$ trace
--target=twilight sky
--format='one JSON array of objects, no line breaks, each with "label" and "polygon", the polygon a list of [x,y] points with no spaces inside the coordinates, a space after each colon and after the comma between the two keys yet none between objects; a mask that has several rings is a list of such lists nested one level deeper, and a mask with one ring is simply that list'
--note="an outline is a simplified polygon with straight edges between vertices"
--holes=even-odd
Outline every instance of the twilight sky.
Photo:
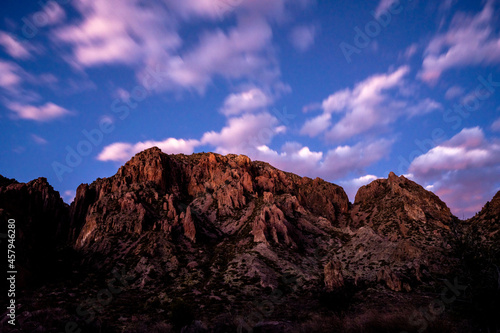
[{"label": "twilight sky", "polygon": [[414,180],[441,197],[459,218],[473,216],[500,188],[500,1],[456,0],[432,1],[413,0],[329,1],[297,0],[57,0],[25,1],[2,0],[0,30],[0,174],[25,182],[43,175],[70,203],[79,184],[111,175],[135,153],[155,145],[167,153],[217,152],[242,154],[303,176],[320,177],[343,186],[352,202],[357,188],[392,171]]}]

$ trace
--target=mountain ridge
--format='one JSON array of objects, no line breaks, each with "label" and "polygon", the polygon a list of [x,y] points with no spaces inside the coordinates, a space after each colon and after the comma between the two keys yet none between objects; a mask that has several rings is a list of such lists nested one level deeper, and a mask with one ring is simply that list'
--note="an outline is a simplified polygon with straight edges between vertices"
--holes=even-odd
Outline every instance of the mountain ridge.
[{"label": "mountain ridge", "polygon": [[[473,233],[484,232],[498,225],[498,195],[471,221],[459,221],[436,195],[407,178],[390,173],[387,179],[379,179],[360,188],[352,204],[341,186],[317,178],[313,179],[278,170],[267,163],[251,160],[246,156],[208,153],[169,155],[154,147],[137,154],[119,168],[116,174],[78,187],[74,201],[68,206],[43,178],[26,184],[0,178],[0,197],[9,195],[17,199],[7,205],[0,200],[0,213],[9,216],[18,215],[18,224],[24,231],[19,240],[21,246],[37,237],[30,227],[38,216],[60,216],[52,221],[46,218],[37,220],[51,226],[45,233],[57,235],[57,240],[39,245],[56,258],[60,257],[58,248],[65,243],[74,251],[67,269],[57,281],[64,284],[51,287],[58,293],[42,288],[43,301],[55,304],[49,309],[69,308],[53,321],[74,321],[90,330],[123,331],[137,326],[137,315],[122,308],[107,308],[101,312],[102,321],[87,320],[70,312],[82,300],[83,292],[99,281],[92,272],[127,271],[133,277],[128,290],[137,300],[120,297],[129,309],[136,309],[143,320],[164,323],[174,331],[182,329],[195,332],[220,331],[221,327],[246,328],[264,331],[296,331],[297,327],[318,325],[313,316],[326,316],[345,329],[360,319],[379,328],[383,324],[366,318],[384,303],[394,304],[395,318],[386,319],[401,330],[412,330],[408,312],[399,314],[397,307],[429,303],[428,290],[442,290],[442,281],[467,272],[462,266],[464,256],[474,252],[475,243],[457,242],[459,236],[467,234],[468,227],[477,225]],[[246,318],[256,298],[273,305],[273,311],[260,311],[258,318]],[[23,261],[19,262],[34,276],[44,268],[31,266]],[[20,214],[22,203],[31,201],[35,208]],[[485,264],[486,283],[491,283],[494,272]],[[60,298],[65,293],[76,295],[74,300]],[[304,308],[302,317],[294,314],[297,307]],[[279,308],[272,296],[279,292]],[[25,297],[41,301],[37,296],[27,293]],[[66,285],[73,271],[80,272]],[[350,319],[340,319],[340,313],[347,313]],[[484,263],[491,262],[490,257],[484,255]]]}]

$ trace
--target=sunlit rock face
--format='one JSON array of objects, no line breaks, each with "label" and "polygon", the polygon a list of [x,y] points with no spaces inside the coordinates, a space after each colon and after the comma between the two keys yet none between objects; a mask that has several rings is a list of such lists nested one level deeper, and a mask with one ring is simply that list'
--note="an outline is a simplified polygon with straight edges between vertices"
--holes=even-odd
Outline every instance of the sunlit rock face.
[{"label": "sunlit rock face", "polygon": [[[483,253],[465,248],[458,240],[461,235],[477,234],[481,243],[493,248],[498,235],[500,197],[499,193],[472,220],[459,221],[438,197],[405,177],[390,173],[387,179],[380,179],[360,188],[352,205],[341,187],[318,178],[313,179],[288,173],[242,155],[221,155],[210,153],[167,155],[155,147],[137,154],[112,176],[79,186],[71,207],[65,204],[43,177],[26,184],[0,177],[0,217],[16,216],[19,220],[19,241],[27,246],[21,258],[27,276],[38,274],[37,260],[45,267],[52,267],[49,259],[63,263],[63,272],[52,279],[56,282],[24,297],[24,304],[48,303],[46,317],[54,321],[74,320],[83,329],[117,332],[136,327],[140,316],[143,322],[158,322],[159,331],[169,331],[218,332],[226,330],[287,331],[314,331],[319,321],[342,320],[329,326],[344,329],[373,313],[387,321],[394,320],[376,310],[390,302],[395,308],[409,309],[400,317],[409,318],[413,304],[422,304],[434,296],[425,292],[444,288],[438,282],[464,275],[462,253]],[[127,287],[111,299],[116,306],[95,307],[95,318],[90,321],[72,311],[102,292],[95,289],[118,278]],[[19,316],[22,321],[37,320],[29,307]],[[59,250],[62,245],[74,251],[69,257],[62,256]],[[490,274],[495,266],[482,270]],[[338,313],[349,315],[339,320]]]}]

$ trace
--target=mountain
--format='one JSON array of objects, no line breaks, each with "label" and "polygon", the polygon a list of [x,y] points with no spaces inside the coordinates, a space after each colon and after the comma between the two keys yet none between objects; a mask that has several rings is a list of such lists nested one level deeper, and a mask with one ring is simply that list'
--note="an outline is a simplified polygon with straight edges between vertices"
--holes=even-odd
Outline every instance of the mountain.
[{"label": "mountain", "polygon": [[500,239],[500,190],[492,199],[491,201],[487,202],[480,212],[477,213],[474,217],[470,219],[470,224],[474,229],[478,229],[478,233],[482,236],[482,241],[489,243],[493,242],[497,244]]},{"label": "mountain", "polygon": [[48,182],[46,178],[39,178],[25,184],[0,176],[0,217],[2,221],[2,228],[1,232],[7,234],[7,223],[8,219],[14,219],[17,233],[16,242],[16,261],[19,266],[20,275],[19,280],[20,285],[24,286],[38,280],[49,271],[54,270],[53,259],[57,246],[63,244],[69,217],[69,207],[64,203],[59,194]]},{"label": "mountain", "polygon": [[387,287],[395,291],[410,290],[425,278],[439,273],[450,272],[454,264],[449,258],[450,223],[454,218],[446,204],[435,195],[414,182],[391,172],[387,179],[378,179],[360,188],[357,193],[351,211],[350,227],[354,230],[351,240],[337,251],[335,259],[348,263],[344,269],[344,273],[356,280],[370,280],[385,281]]},{"label": "mountain", "polygon": [[[424,325],[428,332],[464,332],[481,325],[458,311],[447,311],[437,319],[422,314],[418,307],[428,306],[443,289],[443,281],[452,281],[461,270],[461,258],[457,251],[458,220],[438,197],[412,181],[392,174],[360,188],[352,205],[341,187],[318,178],[312,179],[281,171],[266,163],[251,160],[243,155],[221,155],[210,153],[169,155],[154,147],[137,154],[113,176],[78,186],[73,203],[68,207],[42,177],[25,185],[0,176],[0,215],[16,218],[20,243],[31,249],[19,263],[30,267],[30,259],[45,256],[44,266],[57,261],[57,275],[37,283],[20,294],[18,320],[23,327],[61,331],[69,324],[73,330],[112,332],[235,332],[322,332],[336,329],[347,332],[420,330]],[[497,199],[493,199],[482,220],[460,222],[469,225],[498,221]],[[11,328],[3,321],[5,331]],[[460,300],[466,302],[462,292]]]}]

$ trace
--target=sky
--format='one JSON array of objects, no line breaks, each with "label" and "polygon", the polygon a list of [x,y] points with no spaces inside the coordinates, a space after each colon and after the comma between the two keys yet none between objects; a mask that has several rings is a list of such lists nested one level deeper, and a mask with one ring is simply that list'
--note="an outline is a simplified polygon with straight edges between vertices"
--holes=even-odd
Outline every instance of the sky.
[{"label": "sky", "polygon": [[386,178],[390,171],[413,180],[437,194],[459,218],[473,216],[500,188],[500,1],[355,0],[351,1],[275,0],[56,0],[24,1],[2,0],[0,30],[0,174],[24,182],[43,176],[70,203],[79,184],[110,176],[134,154],[155,145],[167,153],[209,152],[244,154],[302,176],[319,177],[344,187],[352,203],[358,188],[378,178]]}]

